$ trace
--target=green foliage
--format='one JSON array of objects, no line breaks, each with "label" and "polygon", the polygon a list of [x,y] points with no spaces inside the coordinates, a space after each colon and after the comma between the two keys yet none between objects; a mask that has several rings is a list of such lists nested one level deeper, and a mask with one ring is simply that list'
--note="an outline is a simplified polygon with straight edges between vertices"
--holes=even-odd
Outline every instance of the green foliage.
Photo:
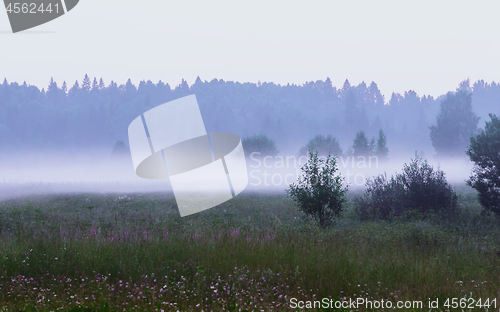
[{"label": "green foliage", "polygon": [[379,136],[377,140],[375,152],[375,156],[377,156],[380,161],[384,161],[387,160],[389,151],[386,145],[386,136],[383,131],[384,130],[379,130]]},{"label": "green foliage", "polygon": [[357,132],[357,133],[353,143],[353,155],[356,156],[362,156],[367,157],[373,155],[374,145],[374,139],[372,139],[370,143],[369,143],[367,138],[364,132],[362,131]]},{"label": "green foliage", "polygon": [[364,195],[355,197],[355,209],[358,215],[363,219],[379,219],[390,220],[396,217],[412,217],[412,214],[416,214],[425,215],[430,214],[449,215],[457,211],[457,196],[451,185],[447,183],[444,173],[439,168],[436,170],[424,160],[415,153],[415,157],[409,165],[405,163],[402,173],[397,174],[388,179],[386,175],[380,175],[367,182],[367,189]]},{"label": "green foliage", "polygon": [[331,154],[341,156],[343,152],[337,139],[330,135],[326,136],[322,135],[317,135],[308,142],[308,143],[299,150],[299,156],[306,156],[309,150],[317,151],[319,155],[324,156]]},{"label": "green foliage", "polygon": [[460,90],[454,93],[452,92],[447,93],[446,98],[441,102],[440,113],[437,117],[436,124],[430,127],[430,137],[438,156],[461,156],[466,149],[471,136],[476,131],[478,122],[480,118],[472,111],[471,98],[472,94],[464,90]]},{"label": "green foliage", "polygon": [[[212,131],[229,131],[240,134],[264,133],[272,137],[281,148],[301,137],[311,138],[323,129],[330,129],[334,125],[336,138],[348,136],[355,131],[375,131],[383,126],[392,146],[402,149],[420,150],[425,149],[429,139],[427,122],[437,115],[435,111],[437,100],[429,96],[418,97],[415,92],[407,92],[403,95],[395,93],[386,106],[375,82],[367,86],[363,81],[357,86],[347,83],[343,89],[332,86],[330,80],[310,82],[300,85],[283,86],[271,83],[262,83],[262,89],[256,84],[220,80],[204,81],[197,79],[194,85],[189,86],[186,81],[174,87],[163,82],[141,81],[136,87],[130,82],[121,85],[111,81],[105,85],[98,77],[98,90],[93,90],[94,77],[88,76],[82,81],[67,83],[54,81],[44,91],[29,83],[3,82],[0,87],[0,150],[22,152],[35,149],[66,148],[84,148],[108,146],[112,148],[117,141],[126,137],[129,122],[145,111],[154,107],[190,94],[196,94],[206,128]],[[498,103],[500,84],[477,81],[473,87],[475,100],[482,103],[473,107],[476,114],[488,120],[487,113],[493,111]]]},{"label": "green foliage", "polygon": [[319,224],[321,228],[325,228],[333,224],[335,220],[340,214],[346,202],[345,194],[347,191],[347,187],[343,188],[343,182],[344,178],[336,174],[338,170],[335,156],[329,155],[324,159],[318,157],[318,152],[314,152],[310,149],[308,161],[301,168],[302,174],[297,181],[290,185],[287,191],[288,196],[297,204],[302,212],[310,216]]},{"label": "green foliage", "polygon": [[274,141],[265,135],[256,135],[242,139],[242,143],[246,156],[249,157],[254,153],[260,153],[253,156],[261,157],[270,156],[276,156],[279,152]]},{"label": "green foliage", "polygon": [[500,216],[500,121],[496,115],[490,114],[491,121],[486,123],[485,129],[475,136],[470,138],[470,145],[466,153],[475,164],[473,169],[473,173],[467,183],[479,192],[479,200],[482,206],[488,210],[493,212]]},{"label": "green foliage", "polygon": [[389,151],[386,145],[387,141],[386,136],[383,130],[379,130],[379,134],[377,142],[373,137],[370,142],[363,131],[358,132],[353,142],[352,152],[353,156],[361,156],[366,157],[373,156],[377,156],[380,161],[384,161],[388,159],[388,153]]},{"label": "green foliage", "polygon": [[[380,298],[389,298],[394,302],[400,298],[462,298],[465,293],[473,298],[498,298],[500,269],[494,248],[500,240],[500,225],[494,217],[472,213],[462,220],[455,218],[439,223],[428,220],[412,222],[359,222],[355,219],[341,218],[333,229],[326,231],[304,225],[293,202],[281,195],[248,193],[242,194],[218,207],[187,218],[180,218],[175,212],[175,200],[172,194],[134,194],[125,202],[119,204],[117,230],[91,232],[102,224],[115,223],[116,194],[76,194],[37,196],[0,202],[0,227],[4,229],[0,236],[0,311],[106,311],[153,311],[160,308],[166,311],[217,311],[235,307],[256,311],[290,311],[290,298],[336,298],[338,293],[349,298],[361,293],[377,294]],[[85,216],[77,214],[74,208],[86,206],[88,201],[95,206],[95,224],[83,223]],[[137,222],[141,218],[147,219],[144,223]]]}]

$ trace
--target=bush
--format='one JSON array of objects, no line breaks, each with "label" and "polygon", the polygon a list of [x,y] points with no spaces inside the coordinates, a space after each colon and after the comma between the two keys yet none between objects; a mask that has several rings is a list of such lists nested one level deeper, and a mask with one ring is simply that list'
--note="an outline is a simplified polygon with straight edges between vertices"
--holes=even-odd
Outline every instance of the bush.
[{"label": "bush", "polygon": [[271,156],[277,156],[278,152],[275,142],[271,139],[264,135],[256,135],[242,139],[242,143],[246,157],[250,157],[253,153],[260,153],[256,156],[260,157]]},{"label": "bush", "polygon": [[296,203],[301,211],[310,216],[319,224],[321,228],[326,228],[332,225],[341,212],[346,201],[345,193],[347,192],[347,187],[343,188],[343,182],[344,178],[336,174],[338,170],[335,156],[328,155],[325,160],[318,157],[318,152],[313,152],[313,150],[309,150],[309,159],[301,168],[302,174],[295,183],[291,184],[286,192],[289,197]]},{"label": "bush", "polygon": [[338,141],[338,140],[331,135],[326,136],[322,135],[317,135],[308,142],[308,143],[299,150],[299,156],[306,156],[311,149],[318,152],[319,156],[325,156],[329,154],[337,155],[338,156],[342,155],[342,150]]},{"label": "bush", "polygon": [[394,175],[389,180],[386,175],[380,175],[367,182],[367,189],[364,195],[355,198],[355,210],[362,219],[382,219],[389,220],[399,216],[410,217],[416,213],[421,215],[432,214],[436,214],[443,215],[455,212],[457,208],[457,196],[451,185],[447,183],[444,173],[441,169],[436,170],[424,160],[416,154],[415,157],[409,165],[405,163],[402,173]]},{"label": "bush", "polygon": [[473,174],[467,182],[467,184],[477,190],[479,194],[479,200],[482,206],[488,210],[493,212],[500,216],[500,120],[494,115],[490,114],[491,121],[486,123],[485,129],[475,136],[470,138],[470,145],[466,153],[474,163]]},{"label": "bush", "polygon": [[129,147],[122,141],[120,140],[121,141],[117,141],[113,149],[112,154],[115,157],[121,157],[129,155],[130,151]]}]

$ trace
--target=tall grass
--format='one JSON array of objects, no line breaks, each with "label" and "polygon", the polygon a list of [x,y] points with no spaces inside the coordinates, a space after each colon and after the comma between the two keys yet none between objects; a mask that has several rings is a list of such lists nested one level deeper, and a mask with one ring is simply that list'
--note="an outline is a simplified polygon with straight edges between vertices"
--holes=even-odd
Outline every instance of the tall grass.
[{"label": "tall grass", "polygon": [[473,194],[463,191],[460,200],[461,210],[452,221],[425,216],[390,223],[378,222],[360,222],[349,207],[334,228],[323,231],[300,213],[285,196],[273,194],[244,194],[216,208],[184,218],[179,217],[173,196],[169,194],[70,194],[28,197],[0,202],[0,305],[9,310],[71,308],[76,306],[127,310],[220,311],[269,311],[290,310],[290,298],[309,300],[328,298],[346,299],[363,297],[378,300],[420,300],[470,297],[500,300],[500,265],[496,249],[499,245],[500,227],[495,217],[481,213]]}]

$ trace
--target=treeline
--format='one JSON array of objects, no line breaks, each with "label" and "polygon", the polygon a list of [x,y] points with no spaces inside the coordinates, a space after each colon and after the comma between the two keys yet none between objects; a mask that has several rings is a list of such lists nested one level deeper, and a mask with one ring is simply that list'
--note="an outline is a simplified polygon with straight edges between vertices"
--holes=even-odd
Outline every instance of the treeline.
[{"label": "treeline", "polygon": [[[317,135],[308,141],[306,145],[302,146],[298,152],[297,156],[307,156],[312,151],[317,152],[319,156],[333,155],[337,157],[346,156],[364,156],[362,157],[376,156],[378,160],[383,161],[388,160],[389,151],[387,147],[386,135],[380,129],[378,139],[372,138],[370,142],[363,131],[359,131],[356,135],[351,148],[344,152],[337,139],[330,135]],[[276,144],[273,140],[264,135],[256,135],[244,138],[242,142],[246,157],[259,158],[263,158],[269,156],[273,157],[279,154]]]},{"label": "treeline", "polygon": [[[441,101],[430,96],[420,96],[411,90],[401,94],[393,93],[390,99],[384,99],[376,83],[351,85],[347,79],[341,88],[334,87],[329,78],[299,85],[279,85],[272,83],[241,83],[214,79],[209,82],[198,79],[190,86],[184,80],[174,88],[162,82],[141,81],[137,87],[129,81],[121,86],[112,81],[108,85],[102,79],[90,78],[86,75],[81,82],[59,84],[52,80],[46,89],[4,80],[0,87],[0,147],[1,151],[32,149],[104,148],[111,150],[119,140],[127,142],[127,129],[130,122],[141,113],[160,104],[191,94],[196,94],[204,119],[207,131],[232,131],[243,137],[264,134],[275,140],[281,151],[297,150],[318,134],[331,135],[338,139],[341,146],[350,146],[356,133],[363,131],[367,137],[378,137],[380,129],[386,134],[388,146],[392,153],[420,150],[432,151],[429,126],[435,124]],[[467,80],[458,87],[472,92],[473,111],[485,121],[488,113],[499,113],[500,84],[478,81],[471,86]]]}]

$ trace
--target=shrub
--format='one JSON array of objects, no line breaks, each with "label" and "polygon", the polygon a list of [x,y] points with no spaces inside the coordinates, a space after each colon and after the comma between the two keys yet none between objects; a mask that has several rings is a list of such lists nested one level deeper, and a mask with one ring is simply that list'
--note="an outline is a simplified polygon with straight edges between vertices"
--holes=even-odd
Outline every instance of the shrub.
[{"label": "shrub", "polygon": [[112,155],[115,157],[121,157],[129,155],[130,151],[128,146],[122,141],[120,140],[121,141],[117,141],[113,148]]},{"label": "shrub", "polygon": [[318,152],[313,152],[313,150],[309,150],[309,160],[301,167],[302,172],[297,181],[290,185],[287,194],[298,206],[301,211],[310,216],[319,224],[321,228],[326,228],[332,225],[341,212],[346,201],[345,193],[347,192],[347,187],[343,188],[343,182],[344,178],[336,173],[338,169],[335,156],[329,155],[324,159],[318,157]]},{"label": "shrub", "polygon": [[311,149],[318,152],[319,156],[325,156],[330,153],[338,156],[342,155],[342,150],[338,141],[338,140],[331,135],[326,136],[322,135],[317,135],[308,142],[308,143],[299,150],[299,156],[306,156]]},{"label": "shrub", "polygon": [[247,158],[254,153],[259,153],[258,155],[259,157],[272,156],[277,156],[278,152],[275,142],[271,139],[264,135],[256,135],[242,139],[242,144]]},{"label": "shrub", "polygon": [[355,210],[362,219],[382,219],[389,220],[399,216],[411,217],[413,213],[424,214],[438,214],[442,215],[452,213],[456,211],[458,198],[455,192],[447,182],[444,173],[439,168],[436,170],[424,160],[415,153],[415,157],[409,165],[405,163],[402,173],[397,174],[388,179],[386,175],[380,175],[367,182],[367,189],[364,195],[355,198]]},{"label": "shrub", "polygon": [[486,123],[485,129],[475,136],[470,138],[470,145],[466,153],[474,163],[473,173],[467,183],[470,186],[477,190],[479,194],[479,200],[482,206],[488,210],[500,215],[500,120],[494,115],[490,114],[491,121]]}]

